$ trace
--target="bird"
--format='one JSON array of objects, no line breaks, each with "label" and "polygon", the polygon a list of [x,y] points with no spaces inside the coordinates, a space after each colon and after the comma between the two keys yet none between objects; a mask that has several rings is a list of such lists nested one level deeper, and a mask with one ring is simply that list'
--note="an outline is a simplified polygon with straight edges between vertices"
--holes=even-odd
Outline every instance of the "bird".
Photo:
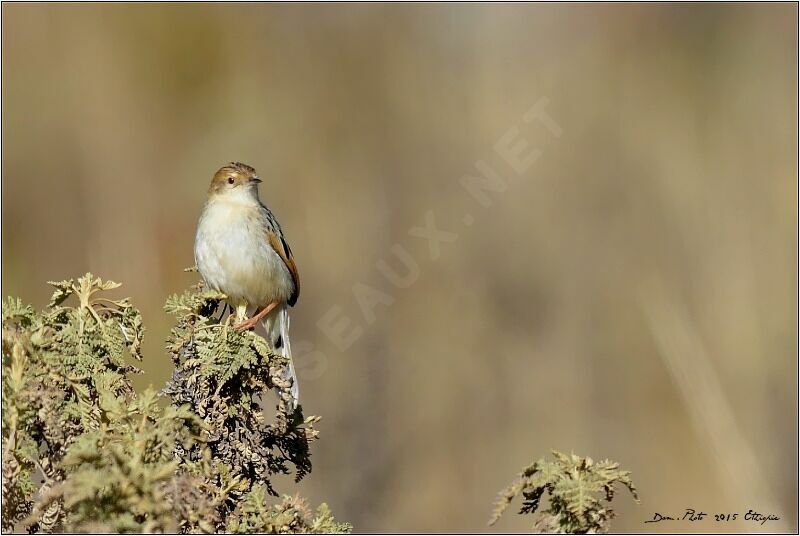
[{"label": "bird", "polygon": [[[288,330],[290,322],[288,309],[296,304],[300,290],[300,278],[295,260],[279,223],[269,208],[259,198],[259,186],[262,182],[253,167],[239,162],[231,162],[219,169],[212,178],[196,231],[194,250],[195,262],[201,276],[208,287],[225,295],[227,304],[236,312],[235,329],[242,331],[253,329],[260,321],[267,332],[267,340],[274,351],[287,359],[291,386],[292,404],[296,408],[299,401],[299,389],[292,359]],[[253,316],[248,318],[247,309],[255,306]]]}]

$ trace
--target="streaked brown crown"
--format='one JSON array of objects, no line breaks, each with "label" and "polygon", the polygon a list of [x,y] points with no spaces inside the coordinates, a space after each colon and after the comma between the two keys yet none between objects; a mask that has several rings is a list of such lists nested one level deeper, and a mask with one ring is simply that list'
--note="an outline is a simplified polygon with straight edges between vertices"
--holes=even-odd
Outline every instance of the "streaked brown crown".
[{"label": "streaked brown crown", "polygon": [[209,190],[209,195],[223,191],[224,189],[250,183],[258,179],[255,168],[239,162],[231,162],[218,170],[213,177]]}]

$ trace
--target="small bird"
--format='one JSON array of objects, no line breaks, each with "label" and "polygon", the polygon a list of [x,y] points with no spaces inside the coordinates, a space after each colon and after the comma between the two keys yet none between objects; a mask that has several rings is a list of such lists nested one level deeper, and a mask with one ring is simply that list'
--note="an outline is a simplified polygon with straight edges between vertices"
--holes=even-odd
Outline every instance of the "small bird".
[{"label": "small bird", "polygon": [[[262,182],[253,167],[237,162],[232,162],[216,171],[208,190],[208,196],[198,223],[194,248],[195,262],[204,281],[211,288],[226,295],[228,304],[236,311],[236,330],[251,330],[261,321],[266,330],[268,342],[277,353],[287,358],[292,382],[291,392],[295,408],[299,398],[299,390],[292,360],[288,333],[289,327],[288,308],[297,302],[300,288],[299,274],[290,248],[274,215],[259,199],[258,185]],[[247,318],[247,307],[256,307],[252,317]]]}]

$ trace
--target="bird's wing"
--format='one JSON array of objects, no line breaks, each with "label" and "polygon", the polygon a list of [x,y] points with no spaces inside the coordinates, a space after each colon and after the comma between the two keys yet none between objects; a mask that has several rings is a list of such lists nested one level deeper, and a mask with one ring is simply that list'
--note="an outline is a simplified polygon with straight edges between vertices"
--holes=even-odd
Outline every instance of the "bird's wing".
[{"label": "bird's wing", "polygon": [[299,273],[290,248],[283,237],[281,233],[277,233],[271,230],[266,230],[266,235],[269,243],[275,251],[281,258],[291,274],[294,284],[294,289],[292,294],[287,301],[288,305],[293,306],[296,302],[299,296],[300,286],[300,282]]}]

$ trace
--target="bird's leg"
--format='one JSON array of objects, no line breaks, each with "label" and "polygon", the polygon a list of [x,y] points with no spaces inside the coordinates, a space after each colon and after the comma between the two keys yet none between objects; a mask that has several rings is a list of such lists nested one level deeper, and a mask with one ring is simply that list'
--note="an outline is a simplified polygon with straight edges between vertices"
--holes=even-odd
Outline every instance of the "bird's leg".
[{"label": "bird's leg", "polygon": [[235,328],[237,323],[247,319],[247,303],[238,303],[235,305],[227,304],[231,311],[225,321],[223,325],[225,330],[233,323]]},{"label": "bird's leg", "polygon": [[241,321],[247,319],[247,303],[239,303],[236,305],[235,316],[236,320]]},{"label": "bird's leg", "polygon": [[248,330],[254,328],[258,323],[262,319],[274,309],[280,302],[275,301],[262,308],[256,310],[254,316],[249,319],[243,321],[234,326],[238,331]]}]

